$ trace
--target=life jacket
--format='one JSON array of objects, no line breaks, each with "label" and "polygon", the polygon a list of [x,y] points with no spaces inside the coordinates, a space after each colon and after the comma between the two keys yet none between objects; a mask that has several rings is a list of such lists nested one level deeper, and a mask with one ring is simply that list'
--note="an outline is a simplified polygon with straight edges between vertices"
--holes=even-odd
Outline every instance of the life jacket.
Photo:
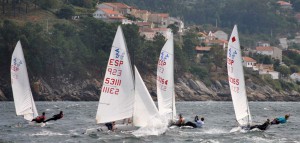
[{"label": "life jacket", "polygon": [[285,117],[280,117],[276,119],[279,121],[277,122],[282,123],[286,123],[286,121]]},{"label": "life jacket", "polygon": [[41,115],[43,116],[38,116],[36,119],[37,121],[41,121],[45,120],[45,116]]}]

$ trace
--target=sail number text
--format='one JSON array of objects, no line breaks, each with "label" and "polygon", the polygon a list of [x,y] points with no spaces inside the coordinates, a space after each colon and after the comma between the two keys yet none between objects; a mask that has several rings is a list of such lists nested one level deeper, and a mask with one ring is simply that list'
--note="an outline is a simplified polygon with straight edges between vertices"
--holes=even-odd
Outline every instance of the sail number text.
[{"label": "sail number text", "polygon": [[106,78],[104,82],[104,83],[109,85],[120,86],[121,84],[121,80],[119,79],[110,78]]},{"label": "sail number text", "polygon": [[103,84],[102,91],[103,93],[107,93],[117,95],[119,94],[119,89],[114,87],[108,87],[104,85]]},{"label": "sail number text", "polygon": [[228,77],[229,78],[229,82],[236,85],[239,85],[239,79],[238,78]]},{"label": "sail number text", "polygon": [[107,72],[111,75],[121,76],[122,72],[122,70],[113,68],[109,68],[108,67]]},{"label": "sail number text", "polygon": [[123,65],[123,61],[121,60],[114,59],[110,59],[108,63],[110,66],[118,66],[119,67]]},{"label": "sail number text", "polygon": [[159,76],[157,76],[157,80],[160,84],[167,85],[168,84],[168,80],[165,79]]}]

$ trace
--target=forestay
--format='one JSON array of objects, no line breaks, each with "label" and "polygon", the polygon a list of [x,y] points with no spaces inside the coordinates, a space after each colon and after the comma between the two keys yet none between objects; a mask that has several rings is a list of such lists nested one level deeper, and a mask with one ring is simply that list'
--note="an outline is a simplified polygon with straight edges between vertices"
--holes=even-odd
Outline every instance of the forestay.
[{"label": "forestay", "polygon": [[130,60],[123,33],[121,27],[119,26],[115,36],[111,50],[110,56],[108,62],[104,80],[96,117],[96,123],[104,123],[119,120],[126,118],[129,118],[133,116],[134,100],[134,80]]},{"label": "forestay", "polygon": [[147,125],[148,121],[156,115],[158,115],[158,111],[147,89],[136,67],[134,67],[135,71],[135,104],[134,109],[133,122],[135,126],[143,127]]},{"label": "forestay", "polygon": [[173,119],[176,115],[175,99],[174,84],[174,53],[173,34],[170,39],[167,40],[161,51],[158,63],[157,72],[157,95],[158,101],[159,113],[162,115],[166,115],[168,119]]},{"label": "forestay", "polygon": [[229,41],[227,53],[227,62],[228,76],[231,94],[234,108],[236,117],[236,119],[241,126],[245,126],[251,124],[251,117],[249,108],[248,103],[245,86],[244,73],[242,65],[242,61],[241,52],[238,34],[237,27],[236,25],[235,25],[230,38]]},{"label": "forestay", "polygon": [[11,62],[11,81],[13,93],[14,103],[15,103],[16,115],[23,115],[26,120],[31,121],[34,117],[38,116],[37,110],[35,105],[30,86],[27,70],[26,64],[22,48],[20,41],[19,40],[13,52]]}]

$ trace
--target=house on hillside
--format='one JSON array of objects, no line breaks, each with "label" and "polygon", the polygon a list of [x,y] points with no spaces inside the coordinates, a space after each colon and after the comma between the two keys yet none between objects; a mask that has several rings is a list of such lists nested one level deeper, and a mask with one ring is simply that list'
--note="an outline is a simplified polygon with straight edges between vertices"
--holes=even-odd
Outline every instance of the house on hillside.
[{"label": "house on hillside", "polygon": [[167,39],[168,39],[172,36],[172,32],[171,29],[167,28],[141,28],[140,27],[139,32],[141,36],[145,36],[145,39],[148,40],[153,40],[153,38],[154,38],[156,34],[161,34]]},{"label": "house on hillside", "polygon": [[126,14],[130,14],[132,9],[131,7],[123,3],[119,3],[119,2],[112,3],[104,2],[105,3],[97,4],[96,7],[98,9],[109,9],[113,11],[116,11],[124,15]]},{"label": "house on hillside", "polygon": [[200,62],[201,57],[206,53],[209,53],[212,47],[208,47],[196,46],[195,49],[196,53],[196,57],[195,61],[196,63]]},{"label": "house on hillside", "polygon": [[277,1],[277,4],[281,7],[279,8],[286,9],[293,9],[292,6],[293,5],[289,2],[283,1]]},{"label": "house on hillside", "polygon": [[272,46],[264,47],[258,46],[260,47],[256,47],[256,53],[259,54],[271,56],[272,57],[270,58],[277,59],[281,62],[282,62],[282,50],[276,47],[270,47]]},{"label": "house on hillside", "polygon": [[280,45],[281,49],[286,50],[288,49],[288,45],[287,38],[279,38],[279,47]]},{"label": "house on hillside", "polygon": [[132,9],[131,14],[132,15],[137,18],[141,19],[145,22],[147,22],[151,13],[149,11],[145,10],[136,9]]},{"label": "house on hillside", "polygon": [[216,39],[227,41],[228,39],[228,34],[221,30],[217,30],[217,31],[213,33],[214,37],[218,38]]},{"label": "house on hillside", "polygon": [[153,23],[157,26],[159,27],[163,25],[167,25],[166,21],[169,17],[169,14],[167,13],[151,13],[149,17],[148,22],[152,22]]},{"label": "house on hillside", "polygon": [[272,79],[279,79],[279,72],[275,71],[274,70],[273,65],[271,64],[268,65],[264,64],[257,64],[255,65],[257,66],[252,69],[257,70],[259,71],[259,75],[270,75]]},{"label": "house on hillside", "polygon": [[162,20],[162,25],[159,26],[161,27],[165,27],[165,28],[169,26],[171,24],[173,24],[177,26],[178,27],[178,31],[179,33],[183,33],[184,28],[184,24],[183,21],[182,21],[179,19],[173,17],[169,17],[167,18]]},{"label": "house on hillside", "polygon": [[101,9],[97,9],[93,14],[93,17],[97,19],[100,19],[106,22],[123,22],[126,18],[121,14],[117,11],[114,11],[110,9],[102,8]]},{"label": "house on hillside", "polygon": [[268,42],[262,41],[260,41],[255,44],[259,47],[270,47],[270,43]]},{"label": "house on hillside", "polygon": [[154,24],[149,22],[135,22],[136,25],[140,28],[154,28]]},{"label": "house on hillside", "polygon": [[290,78],[295,81],[300,82],[300,73],[294,73],[290,75]]},{"label": "house on hillside", "polygon": [[243,57],[243,59],[242,63],[244,67],[246,67],[251,68],[256,67],[256,62],[257,64],[256,60],[252,59],[254,58],[248,57]]}]

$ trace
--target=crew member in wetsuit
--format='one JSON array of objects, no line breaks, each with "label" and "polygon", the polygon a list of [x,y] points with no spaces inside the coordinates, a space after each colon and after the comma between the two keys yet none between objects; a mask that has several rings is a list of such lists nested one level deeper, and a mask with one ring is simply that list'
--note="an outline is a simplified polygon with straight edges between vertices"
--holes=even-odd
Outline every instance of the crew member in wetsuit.
[{"label": "crew member in wetsuit", "polygon": [[43,122],[45,123],[52,120],[56,120],[55,121],[59,119],[63,118],[63,111],[60,111],[60,113],[55,115],[54,114],[52,118],[48,119],[45,121]]},{"label": "crew member in wetsuit", "polygon": [[268,118],[267,121],[262,124],[263,125],[258,125],[250,126],[250,130],[255,129],[253,128],[257,128],[261,130],[266,130],[270,124],[270,120]]},{"label": "crew member in wetsuit", "polygon": [[108,122],[110,123],[105,123],[105,125],[108,129],[109,130],[114,131],[115,127],[115,122]]},{"label": "crew member in wetsuit", "polygon": [[202,117],[200,121],[198,116],[195,116],[194,121],[195,123],[190,122],[190,121],[185,124],[185,126],[190,126],[194,128],[198,128],[202,127],[202,126],[204,123],[204,118]]},{"label": "crew member in wetsuit", "polygon": [[185,120],[182,115],[183,114],[179,114],[179,116],[178,120],[174,123],[170,124],[173,125],[175,125],[179,127],[186,125],[185,124]]},{"label": "crew member in wetsuit", "polygon": [[286,123],[290,115],[288,114],[287,114],[283,117],[279,117],[274,119],[271,123],[271,125],[276,124],[281,124]]},{"label": "crew member in wetsuit", "polygon": [[42,114],[42,115],[37,117],[33,119],[32,120],[31,122],[35,121],[36,123],[40,123],[44,122],[45,118],[46,120],[45,113],[44,111]]}]

